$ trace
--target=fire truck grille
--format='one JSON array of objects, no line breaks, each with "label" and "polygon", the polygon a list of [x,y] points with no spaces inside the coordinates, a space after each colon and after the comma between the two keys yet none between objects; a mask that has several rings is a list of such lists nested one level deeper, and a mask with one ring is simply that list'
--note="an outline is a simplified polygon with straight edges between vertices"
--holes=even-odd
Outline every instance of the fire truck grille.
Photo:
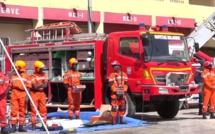
[{"label": "fire truck grille", "polygon": [[166,75],[154,75],[155,80],[157,84],[169,84],[174,83],[174,85],[179,85],[177,86],[185,84],[189,81],[188,80],[189,74],[177,74],[171,73],[167,79],[166,81]]}]

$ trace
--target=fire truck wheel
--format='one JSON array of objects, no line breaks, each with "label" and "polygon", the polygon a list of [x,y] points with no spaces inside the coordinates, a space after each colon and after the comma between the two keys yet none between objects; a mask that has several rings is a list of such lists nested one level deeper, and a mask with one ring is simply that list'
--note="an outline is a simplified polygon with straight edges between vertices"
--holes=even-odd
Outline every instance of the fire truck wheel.
[{"label": "fire truck wheel", "polygon": [[135,102],[132,100],[134,100],[130,93],[127,93],[126,96],[126,109],[125,116],[132,117],[134,117],[135,116],[136,108]]},{"label": "fire truck wheel", "polygon": [[169,119],[174,118],[177,114],[179,110],[179,100],[173,100],[171,101],[160,101],[155,103],[155,106],[156,110],[160,117],[164,118],[165,119]]}]

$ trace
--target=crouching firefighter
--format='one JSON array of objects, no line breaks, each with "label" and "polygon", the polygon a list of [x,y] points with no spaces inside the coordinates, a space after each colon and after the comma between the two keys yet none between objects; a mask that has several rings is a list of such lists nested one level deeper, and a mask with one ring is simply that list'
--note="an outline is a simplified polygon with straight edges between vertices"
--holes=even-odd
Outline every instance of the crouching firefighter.
[{"label": "crouching firefighter", "polygon": [[[39,61],[36,61],[34,64],[34,73],[31,77],[32,89],[31,87],[30,94],[31,96],[36,107],[37,107],[44,122],[45,124],[46,122],[46,116],[47,112],[46,105],[46,96],[44,92],[44,89],[48,87],[48,82],[46,78],[46,74],[43,71],[44,66],[43,62]],[[36,114],[37,114],[35,109],[32,103],[30,103],[31,109],[31,114],[32,130],[36,130],[36,125],[37,119]]]},{"label": "crouching firefighter", "polygon": [[7,124],[8,126],[7,121],[6,115],[7,111],[6,105],[7,107],[6,101],[7,91],[9,80],[9,78],[2,72],[1,67],[1,63],[0,66],[0,122],[1,130],[1,134],[8,134],[11,132],[7,130],[6,129]]},{"label": "crouching firefighter", "polygon": [[203,93],[204,91],[204,98],[202,111],[203,117],[203,119],[207,119],[206,115],[207,115],[208,102],[210,101],[210,110],[209,108],[210,113],[210,117],[211,119],[215,118],[214,114],[215,110],[214,108],[215,104],[215,72],[213,71],[212,70],[212,63],[208,62],[210,61],[205,61],[204,65],[204,69],[202,73],[202,77],[204,84]]},{"label": "crouching firefighter", "polygon": [[[128,88],[128,79],[127,74],[121,71],[121,66],[119,62],[117,61],[113,61],[111,64],[115,72],[111,73],[109,77],[109,85],[111,89],[111,105],[112,107],[111,112],[112,120],[112,124],[116,124],[117,118],[117,113],[119,114],[120,118],[120,124],[126,124],[126,123],[123,119],[124,113],[125,115],[126,105],[126,100],[125,102],[126,97],[126,93]],[[117,108],[118,106],[118,110]]]},{"label": "crouching firefighter", "polygon": [[[11,134],[12,133],[16,132],[16,127],[17,119],[19,122],[19,126],[18,131],[21,132],[27,132],[27,130],[22,126],[26,123],[25,122],[26,102],[28,101],[28,97],[24,88],[17,74],[13,74],[11,80],[9,84],[9,88],[12,89],[11,95],[10,99],[11,98],[10,102],[11,104],[11,114],[10,118],[12,126],[11,130]],[[29,77],[25,72],[26,67],[26,63],[24,61],[20,60],[19,60],[15,62],[15,66],[19,74],[27,89],[31,88],[31,82]],[[19,117],[16,116],[19,115]]]},{"label": "crouching firefighter", "polygon": [[79,92],[78,93],[74,92],[75,87],[80,85],[80,83],[81,73],[77,71],[77,67],[78,63],[77,59],[73,58],[72,57],[69,61],[69,65],[70,69],[64,74],[64,85],[67,90],[68,96],[68,101],[69,105],[68,112],[69,119],[72,119],[73,117],[73,112],[74,110],[76,119],[79,119],[80,117],[80,106],[82,98],[82,94],[83,93]]}]

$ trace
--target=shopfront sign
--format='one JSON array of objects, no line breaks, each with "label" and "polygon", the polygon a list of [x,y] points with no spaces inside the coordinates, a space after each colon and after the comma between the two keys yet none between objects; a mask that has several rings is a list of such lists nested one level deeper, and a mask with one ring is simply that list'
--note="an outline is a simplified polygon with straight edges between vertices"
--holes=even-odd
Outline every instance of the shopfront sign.
[{"label": "shopfront sign", "polygon": [[136,25],[141,23],[145,23],[145,25],[151,25],[152,21],[152,19],[150,15],[141,15],[125,13],[115,13],[105,12],[104,15],[104,22],[106,23],[121,24],[134,24]]},{"label": "shopfront sign", "polygon": [[190,28],[194,28],[195,19],[189,18],[181,18],[169,17],[165,17],[157,16],[156,19],[156,24],[159,25],[167,25],[171,27],[175,27],[173,26],[177,27]]},{"label": "shopfront sign", "polygon": [[[81,21],[85,22],[88,21],[88,11],[86,10],[67,9],[53,8],[44,8],[43,13],[44,11],[43,19],[46,20],[66,20],[77,21]],[[100,22],[100,12],[98,11],[92,11],[92,21],[95,22]]]},{"label": "shopfront sign", "polygon": [[38,19],[38,9],[37,7],[33,7],[19,6],[14,5],[0,4],[0,17],[4,17],[17,18],[34,19]]}]

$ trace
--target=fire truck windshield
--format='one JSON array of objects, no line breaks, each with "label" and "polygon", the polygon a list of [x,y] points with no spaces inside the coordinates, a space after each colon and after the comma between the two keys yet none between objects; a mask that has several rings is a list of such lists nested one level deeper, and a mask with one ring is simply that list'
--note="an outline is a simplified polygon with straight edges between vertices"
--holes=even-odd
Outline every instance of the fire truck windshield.
[{"label": "fire truck windshield", "polygon": [[160,61],[164,62],[167,61],[186,62],[190,60],[189,56],[188,47],[188,46],[185,40],[184,36],[172,35],[163,35],[149,34],[147,35],[143,35],[141,36],[143,44],[144,53],[144,57],[145,61]]}]

